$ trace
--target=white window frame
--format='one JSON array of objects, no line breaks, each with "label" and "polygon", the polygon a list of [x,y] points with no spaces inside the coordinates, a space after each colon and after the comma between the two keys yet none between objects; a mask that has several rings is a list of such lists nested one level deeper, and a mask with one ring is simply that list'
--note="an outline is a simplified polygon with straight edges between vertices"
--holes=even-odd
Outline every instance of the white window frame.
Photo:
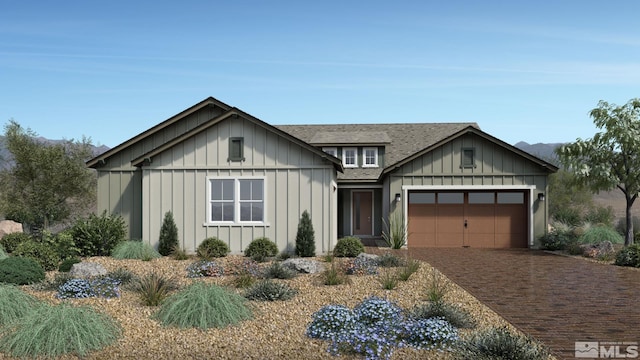
[{"label": "white window frame", "polygon": [[[357,168],[358,166],[358,149],[355,147],[347,147],[342,149],[342,156],[343,166],[346,168]],[[348,164],[346,160],[346,155],[348,151],[353,151],[354,155],[354,164]]]},{"label": "white window frame", "polygon": [[[261,226],[268,225],[267,218],[267,181],[266,177],[228,177],[208,176],[206,179],[207,192],[206,211],[206,217],[205,225],[259,225]],[[262,201],[263,209],[263,217],[262,221],[241,221],[240,218],[240,180],[262,180],[263,184],[263,197]],[[212,198],[212,180],[234,180],[234,187],[233,192],[234,196],[233,201],[234,207],[233,214],[233,221],[213,221],[212,218],[211,208]],[[250,202],[256,202],[255,200]]]},{"label": "white window frame", "polygon": [[[362,167],[377,167],[379,166],[378,157],[378,148],[374,147],[366,147],[364,148],[363,149],[363,163]],[[374,153],[374,163],[372,164],[368,164],[367,161],[367,151],[373,151]]]},{"label": "white window frame", "polygon": [[324,147],[322,148],[323,152],[324,152],[331,155],[335,157],[338,157],[338,154],[337,147]]}]

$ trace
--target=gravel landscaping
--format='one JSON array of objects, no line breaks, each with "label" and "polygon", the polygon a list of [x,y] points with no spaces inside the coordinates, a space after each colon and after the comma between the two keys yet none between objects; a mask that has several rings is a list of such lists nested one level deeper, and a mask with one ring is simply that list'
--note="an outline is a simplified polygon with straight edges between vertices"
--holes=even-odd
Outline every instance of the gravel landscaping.
[{"label": "gravel landscaping", "polygon": [[[96,298],[58,300],[54,291],[39,291],[25,285],[25,290],[38,298],[54,304],[64,301],[76,305],[89,305],[113,317],[122,326],[123,336],[115,343],[97,352],[90,353],[86,359],[193,359],[216,358],[241,359],[325,359],[331,357],[327,352],[328,342],[311,339],[305,335],[305,331],[312,318],[313,313],[328,304],[339,304],[352,308],[363,300],[373,295],[391,300],[406,309],[425,302],[432,268],[423,262],[420,269],[405,282],[400,281],[394,290],[384,290],[379,280],[379,275],[351,275],[349,283],[335,286],[324,285],[319,274],[302,274],[290,280],[275,280],[287,283],[298,292],[291,300],[270,302],[248,301],[254,317],[237,325],[219,329],[181,329],[162,326],[150,317],[159,308],[143,306],[137,293],[123,289],[121,297],[112,299]],[[226,285],[240,293],[244,291],[230,286],[233,276],[226,276],[211,278],[187,278],[185,268],[197,259],[179,260],[165,257],[148,261],[134,260],[118,260],[108,257],[93,257],[83,260],[102,264],[109,272],[123,267],[140,276],[152,272],[174,277],[182,287],[197,281]],[[511,325],[452,282],[445,299],[466,309],[478,323],[478,329]],[[404,348],[394,351],[393,359],[446,359],[451,357],[445,352],[418,350]],[[224,266],[227,262],[240,260],[237,255],[215,260]],[[472,330],[460,330],[460,334],[464,339]],[[381,267],[380,272],[395,270]],[[52,278],[56,272],[49,272],[47,278]],[[70,359],[75,356],[64,356]]]}]

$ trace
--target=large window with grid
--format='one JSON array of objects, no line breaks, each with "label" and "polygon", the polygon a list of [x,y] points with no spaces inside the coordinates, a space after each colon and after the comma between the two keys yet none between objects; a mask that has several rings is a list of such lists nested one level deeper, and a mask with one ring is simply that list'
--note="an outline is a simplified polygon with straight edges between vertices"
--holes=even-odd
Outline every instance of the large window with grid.
[{"label": "large window with grid", "polygon": [[208,178],[209,190],[209,200],[208,223],[265,223],[265,214],[265,178]]}]

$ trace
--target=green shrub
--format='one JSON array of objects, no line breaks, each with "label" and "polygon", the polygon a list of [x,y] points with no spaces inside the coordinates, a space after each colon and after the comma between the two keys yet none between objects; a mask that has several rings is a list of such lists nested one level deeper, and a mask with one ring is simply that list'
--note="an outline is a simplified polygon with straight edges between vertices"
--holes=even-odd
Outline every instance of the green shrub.
[{"label": "green shrub", "polygon": [[296,247],[295,251],[296,255],[303,257],[311,257],[315,256],[315,234],[310,216],[306,209],[302,214],[298,227],[297,231],[296,240]]},{"label": "green shrub", "polygon": [[28,234],[19,232],[12,233],[6,234],[0,238],[0,245],[3,246],[7,253],[12,253],[17,247],[20,243],[25,242],[31,240],[31,236]]},{"label": "green shrub", "polygon": [[426,319],[438,317],[442,318],[452,325],[457,328],[475,328],[476,323],[472,316],[462,307],[442,301],[415,306],[411,311],[410,314],[413,318],[420,319]]},{"label": "green shrub", "polygon": [[181,328],[189,328],[193,327],[202,329],[219,328],[235,324],[252,317],[251,311],[246,305],[246,299],[239,295],[230,292],[216,285],[212,285],[201,282],[196,282],[185,289],[167,298],[162,304],[159,310],[153,317],[166,326],[175,326]]},{"label": "green shrub", "polygon": [[0,244],[0,260],[6,259],[8,256],[8,255],[5,251],[3,247]]},{"label": "green shrub", "polygon": [[237,288],[247,288],[253,285],[256,281],[256,277],[251,274],[247,272],[238,275],[232,280],[232,284]]},{"label": "green shrub", "polygon": [[580,245],[580,243],[576,240],[575,240],[566,244],[564,250],[570,255],[584,255],[584,250]]},{"label": "green shrub", "polygon": [[624,244],[624,238],[614,229],[608,226],[593,226],[586,230],[578,239],[579,242],[583,244],[595,244],[607,241],[611,242],[613,244]]},{"label": "green shrub", "polygon": [[570,225],[570,226],[575,227],[582,223],[582,219],[581,215],[580,210],[575,208],[569,207],[559,207],[553,215],[553,218],[555,221]]},{"label": "green shrub", "polygon": [[4,283],[20,285],[24,285],[36,283],[43,281],[45,278],[45,272],[41,265],[33,259],[15,256],[12,256],[0,261],[0,283]]},{"label": "green shrub", "polygon": [[45,271],[49,271],[57,269],[60,259],[58,253],[50,245],[34,240],[29,240],[19,244],[13,253],[14,256],[30,258],[39,263]]},{"label": "green shrub", "polygon": [[338,239],[333,251],[333,255],[337,257],[355,257],[359,254],[365,252],[364,246],[359,238],[355,237],[346,237]]},{"label": "green shrub", "polygon": [[285,250],[283,250],[283,251],[279,253],[277,257],[279,261],[280,260],[285,260],[289,258],[291,258],[292,254],[289,252]]},{"label": "green shrub", "polygon": [[250,300],[267,301],[289,300],[296,295],[297,291],[285,283],[278,282],[268,279],[257,282],[246,291],[244,296]]},{"label": "green shrub", "polygon": [[575,236],[571,233],[567,231],[552,231],[540,237],[539,239],[542,249],[551,250],[551,251],[558,250],[565,250],[568,245],[569,244],[576,241]]},{"label": "green shrub", "polygon": [[134,273],[127,269],[122,267],[119,267],[114,270],[107,273],[106,277],[113,279],[117,281],[123,285],[128,285],[132,282],[138,278]]},{"label": "green shrub", "polygon": [[399,267],[403,265],[403,260],[392,253],[386,252],[376,258],[379,267]]},{"label": "green shrub", "polygon": [[164,217],[162,226],[160,230],[158,251],[161,255],[166,256],[170,255],[179,245],[178,230],[174,220],[172,211],[166,212]]},{"label": "green shrub", "polygon": [[104,210],[100,217],[92,213],[87,219],[79,219],[71,228],[70,232],[81,255],[85,257],[92,256],[109,256],[116,245],[125,240],[126,231],[126,227],[123,217],[116,215],[108,215]]},{"label": "green shrub", "polygon": [[547,359],[549,355],[548,350],[528,336],[514,334],[505,327],[499,328],[491,328],[482,332],[473,334],[469,339],[460,341],[454,349],[454,358],[461,359],[473,359],[482,360],[499,359],[522,360],[540,360]]},{"label": "green shrub", "polygon": [[158,306],[167,298],[170,293],[178,288],[177,283],[174,279],[165,277],[157,273],[153,272],[134,280],[131,284],[130,288],[138,293],[142,301],[145,306]]},{"label": "green shrub", "polygon": [[41,304],[37,299],[21,290],[16,285],[0,284],[0,326],[3,326],[23,317],[34,309]]},{"label": "green shrub", "polygon": [[189,257],[185,250],[179,247],[175,247],[173,251],[172,252],[173,258],[176,260],[187,260],[190,258]]},{"label": "green shrub", "polygon": [[80,253],[79,249],[75,246],[75,242],[72,235],[67,231],[63,231],[58,233],[54,235],[47,231],[43,231],[40,238],[40,242],[47,244],[50,248],[54,249],[58,256],[59,256],[60,260],[64,260],[78,257]]},{"label": "green shrub", "polygon": [[276,261],[272,263],[269,267],[265,269],[264,276],[265,278],[278,279],[290,279],[294,278],[298,273],[294,270],[285,266],[283,266],[281,262]]},{"label": "green shrub", "polygon": [[60,272],[69,272],[74,264],[82,262],[81,261],[81,259],[75,258],[71,258],[65,260],[61,262],[58,268],[59,273]]},{"label": "green shrub", "polygon": [[278,253],[278,249],[276,244],[267,237],[261,237],[253,240],[247,247],[244,252],[245,256],[249,257],[258,262],[262,262],[267,258],[276,256]]},{"label": "green shrub", "polygon": [[632,244],[618,251],[616,255],[615,261],[615,265],[621,266],[636,267],[640,267],[640,244]]},{"label": "green shrub", "polygon": [[227,256],[230,250],[227,244],[221,240],[215,237],[211,237],[206,239],[198,246],[197,251],[198,256],[204,259],[218,258]]},{"label": "green shrub", "polygon": [[67,354],[73,354],[82,357],[92,351],[100,349],[109,345],[116,341],[121,334],[121,330],[115,321],[106,315],[97,312],[90,307],[78,307],[65,303],[54,306],[40,306],[17,321],[11,332],[4,333],[0,340],[0,351],[4,352],[16,357],[55,357]]},{"label": "green shrub", "polygon": [[148,261],[152,259],[160,258],[161,256],[155,249],[148,244],[141,241],[132,240],[119,243],[112,251],[112,257],[119,260],[128,259],[134,259]]},{"label": "green shrub", "polygon": [[585,214],[583,220],[585,222],[589,222],[595,224],[599,224],[607,226],[612,226],[615,217],[613,209],[611,206],[603,207],[605,206],[592,206]]}]

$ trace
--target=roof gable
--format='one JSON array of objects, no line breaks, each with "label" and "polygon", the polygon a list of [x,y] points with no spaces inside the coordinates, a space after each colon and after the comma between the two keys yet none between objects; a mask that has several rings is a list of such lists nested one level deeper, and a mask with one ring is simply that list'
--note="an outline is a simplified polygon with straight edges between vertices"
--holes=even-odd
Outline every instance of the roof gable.
[{"label": "roof gable", "polygon": [[86,162],[87,167],[97,168],[101,162],[129,147],[130,147],[156,134],[170,126],[178,122],[188,116],[209,106],[215,106],[227,111],[231,109],[232,107],[212,97],[208,97],[202,101],[186,109],[162,122],[107,151]]}]

